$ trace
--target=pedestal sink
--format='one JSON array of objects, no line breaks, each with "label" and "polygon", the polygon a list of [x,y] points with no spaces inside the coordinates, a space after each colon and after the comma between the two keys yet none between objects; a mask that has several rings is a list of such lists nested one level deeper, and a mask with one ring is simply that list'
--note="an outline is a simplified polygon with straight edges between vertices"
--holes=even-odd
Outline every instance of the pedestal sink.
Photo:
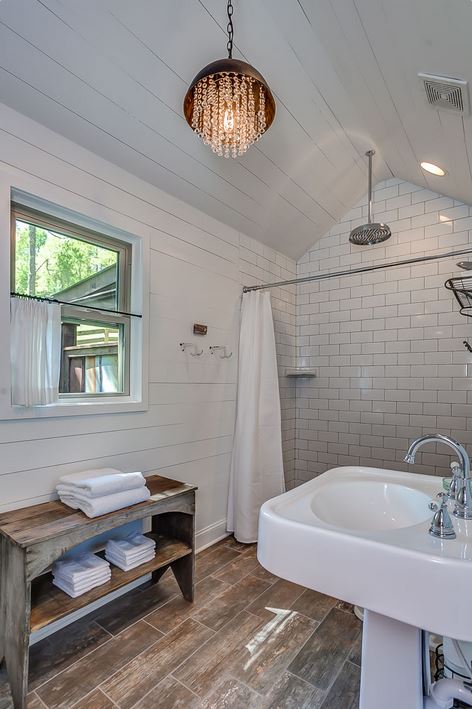
[{"label": "pedestal sink", "polygon": [[457,639],[472,641],[472,601],[469,591],[472,587],[472,521],[454,519],[456,540],[444,540],[432,537],[428,532],[433,513],[429,504],[442,489],[441,478],[402,472],[362,467],[343,467],[330,470],[309,482],[265,503],[260,511],[258,556],[260,563],[271,572],[286,579],[365,608],[360,709],[423,709],[427,700],[423,699],[421,629]]}]

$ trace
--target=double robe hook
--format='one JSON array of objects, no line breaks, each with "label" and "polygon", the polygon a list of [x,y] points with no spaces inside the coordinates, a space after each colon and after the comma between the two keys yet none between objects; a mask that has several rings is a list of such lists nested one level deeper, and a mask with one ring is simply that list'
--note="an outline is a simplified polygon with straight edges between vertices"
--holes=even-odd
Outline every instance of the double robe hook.
[{"label": "double robe hook", "polygon": [[[189,349],[189,354],[194,357],[198,357],[202,356],[204,352],[203,348],[199,350],[195,344],[191,342],[181,342],[179,344],[181,351],[185,352]],[[221,346],[217,345],[215,346],[210,346],[209,351],[211,355],[219,354],[219,358],[223,359],[227,359],[231,358],[233,353],[228,351],[226,346]]]},{"label": "double robe hook", "polygon": [[197,348],[197,347],[194,343],[182,342],[180,344],[180,348],[184,353],[187,349],[192,348],[193,351],[190,351],[189,354],[194,357],[198,357],[202,355],[204,350],[203,351],[203,347],[199,352]]},{"label": "double robe hook", "polygon": [[227,359],[231,358],[233,353],[231,352],[228,353],[227,348],[226,346],[210,346],[209,349],[211,355],[213,355],[217,352],[219,352],[219,357],[222,359]]}]

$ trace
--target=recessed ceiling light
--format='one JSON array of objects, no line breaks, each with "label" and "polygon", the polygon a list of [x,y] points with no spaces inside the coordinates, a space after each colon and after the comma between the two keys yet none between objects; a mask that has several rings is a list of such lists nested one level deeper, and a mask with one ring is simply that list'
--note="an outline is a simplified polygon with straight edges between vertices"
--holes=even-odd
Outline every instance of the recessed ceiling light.
[{"label": "recessed ceiling light", "polygon": [[432,163],[428,162],[421,162],[420,165],[422,169],[434,175],[439,176],[444,176],[446,175],[446,171],[440,167]]}]

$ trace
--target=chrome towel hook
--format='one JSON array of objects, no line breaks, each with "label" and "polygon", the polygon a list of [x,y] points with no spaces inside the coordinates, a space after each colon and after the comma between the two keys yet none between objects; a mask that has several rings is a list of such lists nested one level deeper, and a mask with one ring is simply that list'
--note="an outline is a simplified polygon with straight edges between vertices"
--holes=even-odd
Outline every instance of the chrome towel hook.
[{"label": "chrome towel hook", "polygon": [[219,356],[222,359],[227,359],[231,358],[233,353],[231,352],[228,353],[227,348],[226,346],[210,346],[209,349],[211,355],[214,355],[217,351],[220,353]]},{"label": "chrome towel hook", "polygon": [[179,346],[184,353],[187,349],[191,348],[194,350],[189,352],[190,355],[194,357],[198,357],[202,355],[204,351],[203,348],[199,351],[198,352],[197,346],[193,343],[185,342],[181,342]]}]

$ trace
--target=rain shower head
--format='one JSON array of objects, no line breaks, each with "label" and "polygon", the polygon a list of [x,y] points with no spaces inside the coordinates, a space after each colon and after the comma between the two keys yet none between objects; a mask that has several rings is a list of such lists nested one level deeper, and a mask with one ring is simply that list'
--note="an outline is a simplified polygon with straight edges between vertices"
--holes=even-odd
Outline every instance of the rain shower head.
[{"label": "rain shower head", "polygon": [[472,261],[460,261],[462,262],[458,262],[456,265],[462,269],[467,270],[472,270]]},{"label": "rain shower head", "polygon": [[356,245],[374,245],[382,242],[391,237],[391,231],[387,224],[379,223],[372,223],[372,157],[375,153],[375,150],[370,150],[365,153],[368,158],[368,223],[357,227],[352,230],[349,237],[349,241]]},{"label": "rain shower head", "polygon": [[350,242],[357,245],[374,245],[382,242],[391,237],[391,229],[386,225],[382,223],[370,223],[355,228],[351,232],[349,238]]}]

